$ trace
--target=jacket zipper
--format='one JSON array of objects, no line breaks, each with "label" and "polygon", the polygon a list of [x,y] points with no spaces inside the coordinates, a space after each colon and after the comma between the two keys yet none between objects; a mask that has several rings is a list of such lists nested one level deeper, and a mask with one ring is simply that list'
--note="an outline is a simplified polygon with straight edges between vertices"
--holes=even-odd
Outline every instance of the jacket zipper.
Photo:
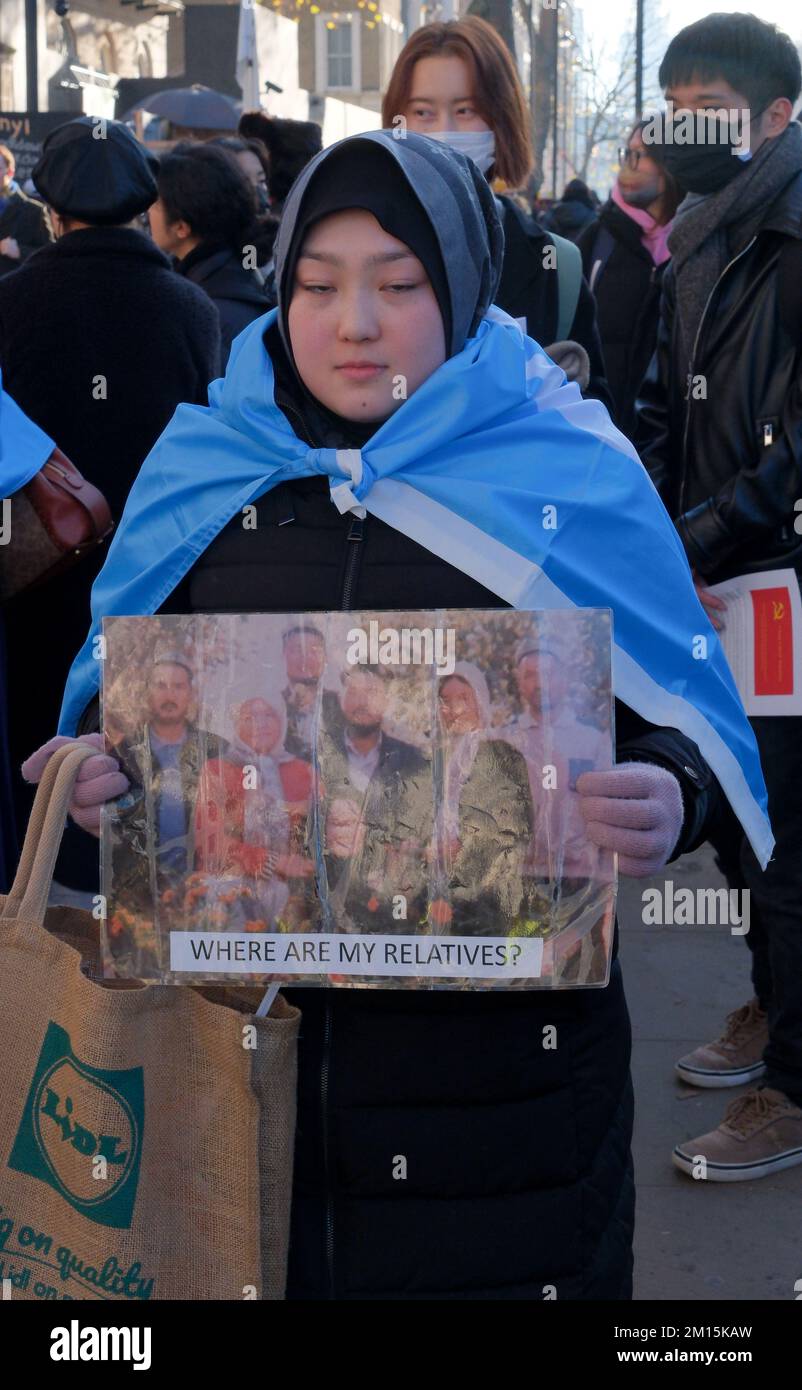
[{"label": "jacket zipper", "polygon": [[700,337],[711,301],[731,268],[751,249],[757,239],[756,234],[745,247],[726,266],[711,290],[704,307],[695,336],[691,355],[688,388],[683,436],[682,457],[682,474],[678,505],[678,515],[683,515],[685,510],[684,503],[688,466],[687,451],[691,410],[690,386],[693,380],[695,364]]},{"label": "jacket zipper", "polygon": [[347,554],[340,608],[342,612],[349,610],[352,606],[353,591],[359,562],[359,544],[363,539],[364,524],[362,519],[353,516],[347,536],[347,543],[349,547]]},{"label": "jacket zipper", "polygon": [[[328,1096],[333,1024],[333,1013],[331,1000],[327,998],[324,1021],[323,1052],[321,1070],[321,1102],[326,1210],[326,1256],[330,1299],[335,1299],[334,1260],[334,1214],[331,1188],[328,1127]],[[341,598],[340,611],[346,611],[351,608],[360,555],[359,546],[364,537],[364,521],[357,517],[352,517],[346,539],[348,547]]]},{"label": "jacket zipper", "polygon": [[[325,1247],[330,1299],[335,1300],[334,1262],[334,1212],[331,1188],[328,1113],[329,1078],[332,1046],[333,1016],[332,1006],[328,992],[325,1006],[320,1091],[326,1216],[325,1221]],[[360,518],[353,517],[346,538],[349,549],[347,553],[340,607],[340,611],[347,611],[351,605],[359,559],[359,543],[363,538],[364,525]],[[299,423],[299,436],[309,440],[300,414],[289,401],[288,406]]]},{"label": "jacket zipper", "polygon": [[326,1258],[329,1286],[329,1298],[333,1300],[335,1296],[334,1275],[334,1223],[333,1202],[330,1181],[328,1123],[328,1088],[331,1052],[332,1010],[331,1001],[327,998],[324,1023],[323,1053],[321,1069],[321,1095],[326,1221],[325,1241],[326,1245]]}]

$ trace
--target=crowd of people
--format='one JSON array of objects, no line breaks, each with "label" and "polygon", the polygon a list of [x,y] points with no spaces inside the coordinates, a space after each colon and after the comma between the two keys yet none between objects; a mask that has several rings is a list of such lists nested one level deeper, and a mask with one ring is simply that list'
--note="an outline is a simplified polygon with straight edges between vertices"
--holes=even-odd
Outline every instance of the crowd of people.
[{"label": "crowd of people", "polygon": [[[340,609],[535,608],[559,601],[613,610],[616,636],[615,767],[577,747],[575,840],[618,855],[620,872],[644,878],[708,840],[731,887],[751,892],[752,998],[728,1018],[722,1035],[679,1062],[683,1079],[704,1087],[753,1084],[728,1106],[716,1130],[678,1143],[673,1161],[685,1173],[702,1154],[711,1179],[753,1179],[802,1161],[802,743],[798,717],[745,717],[712,640],[728,613],[708,586],[738,573],[802,566],[802,249],[802,129],[794,115],[802,84],[799,55],[787,35],[751,15],[709,15],[672,39],[659,70],[669,112],[623,132],[619,176],[600,211],[576,180],[542,223],[519,198],[533,162],[528,110],[511,55],[490,25],[475,17],[420,27],[403,47],[383,100],[383,131],[350,138],[280,169],[270,117],[249,112],[235,137],[178,145],[158,161],[118,122],[97,140],[93,118],[74,119],[50,134],[32,178],[44,206],[16,188],[11,153],[0,146],[0,366],[3,389],[107,497],[117,538],[6,607],[7,759],[16,812],[4,808],[4,874],[10,879],[33,792],[59,736],[91,739],[99,751],[83,765],[56,875],[66,890],[97,891],[99,808],[144,781],[136,750],[103,747],[90,642],[104,613],[311,613]],[[460,993],[288,989],[303,1019],[288,1297],[539,1298],[630,1298],[633,1207],[628,1021],[616,935],[610,980],[605,990]],[[245,821],[220,841],[211,808],[232,791],[229,765],[254,749],[303,804],[311,697],[321,654],[288,632],[286,692],[237,705],[234,744],[214,750],[215,794],[196,793],[197,830],[210,864],[247,841]],[[380,674],[352,675],[331,717],[330,784],[371,786],[383,761],[413,756],[375,736]],[[519,652],[520,715],[472,756],[460,790],[493,772],[520,786],[519,822],[536,796],[516,760],[536,736],[548,652]],[[171,652],[154,665],[148,757],[179,776],[187,757],[188,670]],[[469,736],[486,699],[478,673],[465,669],[440,683],[441,720]],[[750,132],[687,142],[673,139],[676,112],[726,111]],[[162,798],[164,840],[173,840],[184,795]],[[406,1153],[412,1178],[399,1198],[388,1156]],[[287,869],[300,867],[290,818],[279,832]],[[359,827],[346,815],[331,838],[351,855]],[[709,631],[714,659],[696,662],[688,633]],[[552,538],[543,518],[550,505],[572,521]],[[353,711],[372,706],[369,747]],[[471,895],[458,903],[461,930],[471,929]],[[540,1045],[545,1025],[557,1027],[558,1048]]]}]

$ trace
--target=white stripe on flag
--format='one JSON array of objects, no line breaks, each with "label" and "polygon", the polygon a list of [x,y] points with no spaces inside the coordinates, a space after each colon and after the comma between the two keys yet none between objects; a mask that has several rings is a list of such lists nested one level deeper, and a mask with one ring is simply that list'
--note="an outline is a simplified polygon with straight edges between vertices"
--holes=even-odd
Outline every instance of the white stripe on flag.
[{"label": "white stripe on flag", "polygon": [[[532,562],[408,484],[387,478],[376,480],[363,501],[369,512],[464,572],[517,609],[569,609],[577,606]],[[774,842],[768,823],[752,793],[739,763],[720,735],[691,703],[664,690],[627,652],[613,644],[613,679],[615,694],[650,723],[676,728],[694,741],[716,775],[747,836],[763,869],[767,865]]]}]

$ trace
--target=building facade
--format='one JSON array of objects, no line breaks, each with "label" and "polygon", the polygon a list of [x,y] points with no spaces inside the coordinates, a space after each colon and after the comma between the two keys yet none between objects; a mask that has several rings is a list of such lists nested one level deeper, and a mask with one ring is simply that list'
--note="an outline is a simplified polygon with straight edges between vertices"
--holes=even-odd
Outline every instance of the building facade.
[{"label": "building facade", "polygon": [[335,0],[302,0],[299,9],[299,84],[320,96],[344,100],[379,112],[382,95],[405,39],[401,0],[358,0],[338,5]]},{"label": "building facade", "polygon": [[[0,0],[0,113],[57,112],[121,117],[155,91],[201,83],[239,100],[242,95],[235,75],[240,0],[36,0],[33,35],[26,24],[32,7],[23,0]],[[262,107],[274,116],[320,122],[326,142],[379,125],[380,96],[404,39],[400,0],[356,0],[350,9],[337,10],[332,0],[257,0],[254,10]]]},{"label": "building facade", "polygon": [[[183,18],[184,4],[179,0],[165,0],[141,10],[120,0],[68,0],[56,10],[53,0],[37,0],[35,33],[31,34],[26,23],[26,0],[2,0],[0,7],[0,110],[50,110],[81,111],[102,98],[93,93],[84,99],[83,88],[96,87],[98,92],[112,91],[119,77],[161,77],[180,70],[180,47],[175,41]],[[35,93],[29,91],[28,73],[30,48],[34,52],[36,79]],[[89,111],[89,114],[113,115],[113,110]]]}]

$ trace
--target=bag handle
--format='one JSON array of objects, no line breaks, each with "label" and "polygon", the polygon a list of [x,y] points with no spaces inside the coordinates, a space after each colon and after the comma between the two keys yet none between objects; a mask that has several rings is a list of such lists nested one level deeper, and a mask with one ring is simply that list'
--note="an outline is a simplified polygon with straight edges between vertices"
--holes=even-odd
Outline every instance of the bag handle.
[{"label": "bag handle", "polygon": [[76,741],[58,748],[50,757],[36,793],[16,874],[2,914],[5,919],[20,916],[40,923],[44,921],[54,871],[74,787],[82,764],[89,757],[97,755],[98,749]]},{"label": "bag handle", "polygon": [[555,341],[569,340],[576,313],[582,285],[583,271],[582,257],[578,247],[568,239],[549,231],[549,237],[555,247],[557,264],[558,288],[558,320]]}]

